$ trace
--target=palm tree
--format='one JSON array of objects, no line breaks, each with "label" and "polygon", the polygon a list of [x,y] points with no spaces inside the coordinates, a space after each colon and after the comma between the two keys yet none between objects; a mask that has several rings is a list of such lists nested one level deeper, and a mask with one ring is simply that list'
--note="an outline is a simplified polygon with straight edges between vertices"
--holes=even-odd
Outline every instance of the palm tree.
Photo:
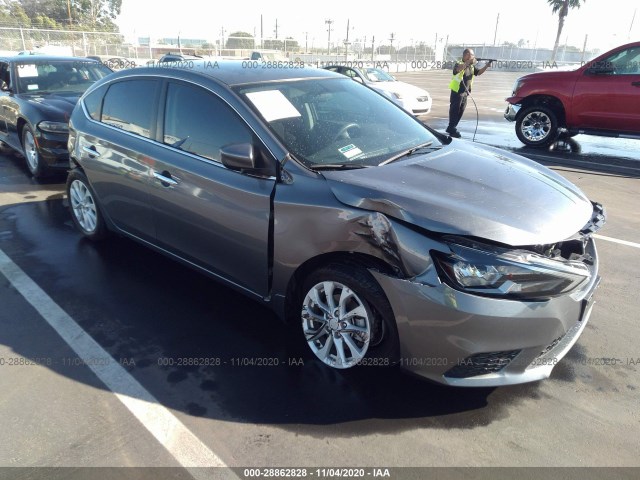
[{"label": "palm tree", "polygon": [[559,16],[557,34],[550,62],[553,63],[555,60],[559,44],[560,37],[564,26],[565,19],[568,14],[570,8],[580,8],[581,4],[581,0],[546,0],[552,8],[554,14],[558,13],[558,18]]}]

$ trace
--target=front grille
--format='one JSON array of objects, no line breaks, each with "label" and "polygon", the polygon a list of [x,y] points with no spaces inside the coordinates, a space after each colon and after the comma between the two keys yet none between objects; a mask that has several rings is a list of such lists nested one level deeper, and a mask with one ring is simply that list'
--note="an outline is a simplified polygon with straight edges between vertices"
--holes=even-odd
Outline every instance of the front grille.
[{"label": "front grille", "polygon": [[509,364],[522,350],[505,351],[480,353],[468,357],[461,361],[456,365],[447,371],[444,376],[452,378],[465,378],[499,372]]}]

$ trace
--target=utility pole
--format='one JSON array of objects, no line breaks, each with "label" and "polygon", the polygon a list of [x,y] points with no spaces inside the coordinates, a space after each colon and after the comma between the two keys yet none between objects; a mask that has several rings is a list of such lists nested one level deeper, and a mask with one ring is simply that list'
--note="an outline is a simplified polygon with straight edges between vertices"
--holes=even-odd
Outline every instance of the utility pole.
[{"label": "utility pole", "polygon": [[261,13],[260,18],[260,47],[262,50],[263,46],[263,16]]},{"label": "utility pole", "polygon": [[327,32],[328,30],[328,47],[327,52],[329,56],[331,53],[330,46],[330,42],[331,30],[332,30],[331,26],[334,22],[333,20],[327,19],[326,21],[325,19],[325,24],[328,25]]},{"label": "utility pole", "polygon": [[275,25],[275,38],[277,41],[278,37],[278,21],[276,18]]},{"label": "utility pole", "polygon": [[308,32],[304,32],[305,36],[305,53],[308,53]]},{"label": "utility pole", "polygon": [[[391,32],[389,40],[390,40],[389,58],[391,59],[391,57],[393,50],[393,42],[395,38],[395,34]],[[397,60],[397,54],[396,56],[396,62]]]},{"label": "utility pole", "polygon": [[347,26],[346,39],[344,43],[345,47],[345,60],[348,60],[348,47],[350,43],[349,40],[349,29],[350,21],[348,18],[347,22]]},{"label": "utility pole", "polygon": [[496,20],[496,24],[494,36],[493,46],[496,46],[497,33],[498,29],[499,18],[500,14],[498,12]]},{"label": "utility pole", "polygon": [[586,34],[583,46],[582,54],[581,59],[581,65],[583,64],[586,51],[587,40],[588,38],[588,34]]},{"label": "utility pole", "polygon": [[373,36],[372,39],[371,55],[371,59],[372,63],[374,61],[375,47],[375,36]]}]

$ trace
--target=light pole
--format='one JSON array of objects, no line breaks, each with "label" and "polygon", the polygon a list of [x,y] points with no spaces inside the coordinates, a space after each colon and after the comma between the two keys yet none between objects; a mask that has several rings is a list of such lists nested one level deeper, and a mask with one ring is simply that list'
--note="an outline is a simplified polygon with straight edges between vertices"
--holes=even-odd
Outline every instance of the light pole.
[{"label": "light pole", "polygon": [[326,21],[325,19],[325,24],[328,25],[327,32],[328,30],[328,47],[327,52],[329,56],[331,53],[330,41],[331,31],[332,30],[331,26],[334,22],[333,20],[327,19]]},{"label": "light pole", "polygon": [[346,40],[344,41],[345,49],[345,61],[348,60],[348,46],[350,45],[349,38],[349,29],[350,21],[348,18],[347,23]]}]

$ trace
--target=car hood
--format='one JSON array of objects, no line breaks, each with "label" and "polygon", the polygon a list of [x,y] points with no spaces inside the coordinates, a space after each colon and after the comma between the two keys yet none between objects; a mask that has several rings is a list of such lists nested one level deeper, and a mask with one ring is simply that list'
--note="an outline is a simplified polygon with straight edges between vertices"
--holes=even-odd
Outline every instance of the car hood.
[{"label": "car hood", "polygon": [[420,88],[410,84],[399,81],[391,81],[389,82],[376,82],[368,83],[367,85],[374,89],[379,90],[383,92],[394,92],[402,94],[408,96],[420,97],[421,96],[428,96],[428,92]]},{"label": "car hood", "polygon": [[574,79],[576,76],[576,71],[574,68],[573,70],[557,71],[548,71],[548,70],[537,72],[531,73],[523,76],[518,79],[521,81],[529,81],[533,80],[538,81],[557,81]]},{"label": "car hood", "polygon": [[23,95],[23,98],[30,103],[36,106],[45,112],[61,115],[68,119],[79,99],[82,94],[65,94],[63,95],[49,94],[43,95]]},{"label": "car hood", "polygon": [[380,212],[392,217],[409,222],[433,232],[472,236],[514,246],[549,244],[567,239],[583,228],[590,220],[593,210],[592,204],[578,188],[554,172],[525,158],[497,149],[454,140],[451,144],[436,152],[398,160],[385,166],[343,171],[322,171],[334,194],[340,202],[355,207]]}]

